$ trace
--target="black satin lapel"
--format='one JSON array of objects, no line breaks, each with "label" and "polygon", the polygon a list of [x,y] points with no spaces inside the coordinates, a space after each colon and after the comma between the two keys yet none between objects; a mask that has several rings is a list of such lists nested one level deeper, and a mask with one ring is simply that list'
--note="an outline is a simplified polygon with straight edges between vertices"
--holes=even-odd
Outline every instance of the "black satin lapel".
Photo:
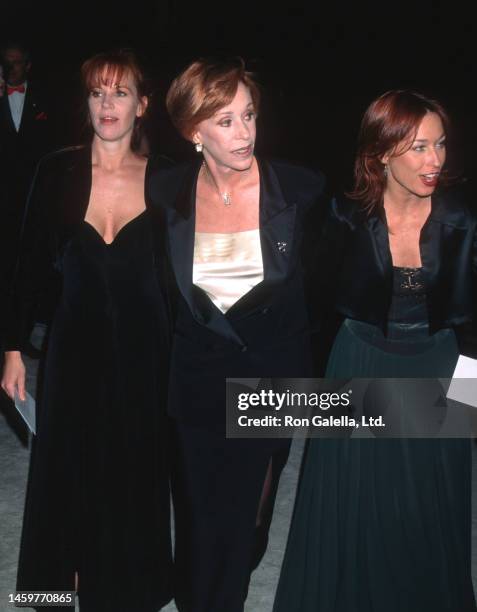
[{"label": "black satin lapel", "polygon": [[233,318],[247,315],[258,308],[262,308],[267,304],[278,284],[285,282],[290,268],[290,264],[296,213],[296,206],[292,205],[283,211],[277,214],[260,228],[260,234],[264,274],[264,279],[238,300],[227,312],[227,316]]},{"label": "black satin lapel", "polygon": [[367,222],[373,242],[373,246],[375,250],[376,261],[378,262],[382,276],[389,279],[392,275],[392,257],[390,249],[387,223],[384,213],[381,217],[377,214],[373,214],[368,220]]},{"label": "black satin lapel", "polygon": [[198,171],[194,166],[184,178],[183,186],[174,203],[166,207],[167,223],[171,261],[178,287],[195,318],[197,318],[197,314],[193,299],[192,283],[195,224],[195,207],[196,187]]},{"label": "black satin lapel", "polygon": [[174,206],[167,207],[167,220],[169,239],[169,248],[172,265],[179,290],[187,303],[194,318],[197,322],[206,326],[217,333],[242,346],[243,342],[227,319],[208,297],[205,292],[193,284],[193,266],[195,235],[195,208],[197,179],[201,164],[194,164],[184,180],[184,185],[177,198]]},{"label": "black satin lapel", "polygon": [[191,311],[196,316],[192,290],[193,257],[194,249],[195,213],[186,219],[174,209],[168,209],[166,213],[169,239],[169,248],[172,265],[179,290],[188,304]]},{"label": "black satin lapel", "polygon": [[293,241],[295,229],[296,213],[296,204],[287,202],[281,189],[278,177],[269,163],[263,161],[259,163],[260,175],[260,231],[262,254],[264,269],[264,283],[275,283],[284,280],[288,273],[293,247]]},{"label": "black satin lapel", "polygon": [[440,249],[442,232],[452,232],[454,228],[444,226],[431,220],[427,221],[421,230],[420,239],[420,253],[423,272],[423,278],[426,289],[430,292],[439,273],[439,268],[441,264],[441,260]]},{"label": "black satin lapel", "polygon": [[264,279],[243,296],[228,310],[227,315],[232,318],[249,314],[257,308],[262,308],[267,303],[277,284],[285,281],[289,272],[293,250],[297,207],[295,203],[288,204],[282,191],[277,175],[269,162],[257,159],[260,173],[260,237],[264,274]]},{"label": "black satin lapel", "polygon": [[31,86],[28,86],[25,93],[24,103],[22,111],[18,133],[22,135],[24,131],[28,129],[29,124],[31,121],[33,100],[32,99],[32,95]]},{"label": "black satin lapel", "polygon": [[287,277],[292,253],[296,215],[296,205],[290,205],[287,209],[276,215],[262,226],[260,230],[262,254],[264,269],[264,283],[275,283],[280,282]]}]

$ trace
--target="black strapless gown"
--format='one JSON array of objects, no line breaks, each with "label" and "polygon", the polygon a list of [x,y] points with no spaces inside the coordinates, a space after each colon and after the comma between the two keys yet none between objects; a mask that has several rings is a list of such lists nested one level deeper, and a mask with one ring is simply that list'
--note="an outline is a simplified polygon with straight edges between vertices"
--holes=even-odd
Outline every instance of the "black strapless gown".
[{"label": "black strapless gown", "polygon": [[63,293],[53,322],[47,354],[38,420],[38,432],[31,463],[19,563],[18,590],[74,590],[74,571],[79,572],[79,598],[82,612],[154,612],[171,599],[171,557],[165,409],[169,343],[167,304],[159,285],[153,256],[150,212],[146,210],[123,228],[111,245],[107,245],[92,226],[84,221],[65,249],[62,261]]},{"label": "black strapless gown", "polygon": [[[469,439],[352,439],[313,439],[309,441],[274,608],[274,612],[474,612],[476,608],[471,577],[471,445]],[[329,378],[367,377],[451,377],[459,354],[453,330],[443,330],[432,336],[428,335],[426,301],[420,270],[396,268],[387,338],[375,326],[347,319],[335,339],[326,374]]]}]

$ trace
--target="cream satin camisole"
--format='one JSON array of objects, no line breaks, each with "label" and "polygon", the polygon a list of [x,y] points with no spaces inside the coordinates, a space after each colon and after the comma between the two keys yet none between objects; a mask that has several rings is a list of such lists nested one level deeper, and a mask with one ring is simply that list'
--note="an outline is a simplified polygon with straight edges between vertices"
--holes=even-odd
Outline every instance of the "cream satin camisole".
[{"label": "cream satin camisole", "polygon": [[195,237],[193,275],[193,283],[205,291],[214,304],[224,313],[239,299],[263,280],[263,266],[259,228],[235,233],[214,233],[196,232]]}]

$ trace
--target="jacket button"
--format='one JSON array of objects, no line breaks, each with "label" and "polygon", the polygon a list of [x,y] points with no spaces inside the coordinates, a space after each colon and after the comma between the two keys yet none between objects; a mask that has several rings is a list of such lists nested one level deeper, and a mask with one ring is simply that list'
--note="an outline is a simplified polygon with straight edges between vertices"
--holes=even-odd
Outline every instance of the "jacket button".
[{"label": "jacket button", "polygon": [[241,352],[246,352],[248,349],[249,348],[245,345],[241,348]]},{"label": "jacket button", "polygon": [[264,315],[268,314],[269,310],[268,306],[267,308],[266,306],[264,309],[263,307],[262,314]]}]

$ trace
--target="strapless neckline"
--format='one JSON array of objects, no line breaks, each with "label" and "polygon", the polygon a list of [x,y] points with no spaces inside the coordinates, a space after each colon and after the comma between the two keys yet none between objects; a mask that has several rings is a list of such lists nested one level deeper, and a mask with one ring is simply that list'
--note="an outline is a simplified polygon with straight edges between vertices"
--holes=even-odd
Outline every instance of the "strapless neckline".
[{"label": "strapless neckline", "polygon": [[96,228],[89,222],[85,218],[82,223],[91,230],[93,234],[95,234],[99,241],[106,247],[110,247],[114,245],[119,238],[132,226],[139,220],[145,216],[147,209],[144,209],[143,211],[131,219],[127,222],[119,229],[111,243],[106,242],[103,237]]}]

